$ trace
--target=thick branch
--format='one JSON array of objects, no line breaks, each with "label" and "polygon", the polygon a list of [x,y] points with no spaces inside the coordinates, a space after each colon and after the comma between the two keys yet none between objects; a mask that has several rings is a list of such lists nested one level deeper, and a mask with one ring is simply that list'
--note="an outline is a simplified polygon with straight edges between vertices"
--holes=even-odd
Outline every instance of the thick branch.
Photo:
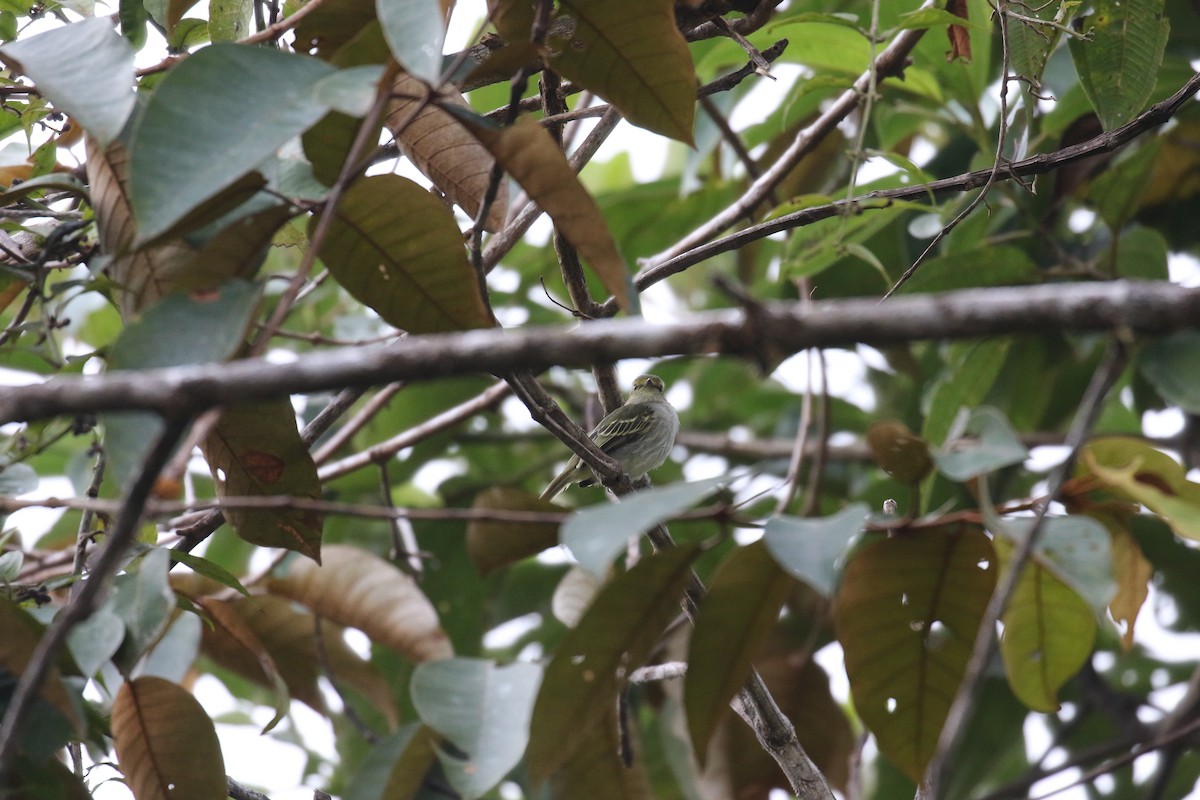
[{"label": "thick branch", "polygon": [[730,354],[753,358],[764,352],[785,355],[809,348],[844,347],[858,342],[876,346],[930,339],[951,339],[1073,331],[1115,331],[1131,334],[1160,334],[1200,326],[1200,291],[1168,283],[1114,282],[971,290],[894,298],[883,305],[871,299],[766,304],[749,314],[743,309],[698,313],[671,324],[653,324],[640,319],[601,320],[570,330],[557,326],[413,336],[390,345],[335,349],[301,356],[289,365],[258,360],[56,379],[42,384],[9,388],[0,399],[0,423],[41,419],[57,415],[119,410],[145,410],[174,413],[299,393],[483,372],[502,374],[523,369],[542,370],[556,364],[584,368],[598,361],[683,355]]}]

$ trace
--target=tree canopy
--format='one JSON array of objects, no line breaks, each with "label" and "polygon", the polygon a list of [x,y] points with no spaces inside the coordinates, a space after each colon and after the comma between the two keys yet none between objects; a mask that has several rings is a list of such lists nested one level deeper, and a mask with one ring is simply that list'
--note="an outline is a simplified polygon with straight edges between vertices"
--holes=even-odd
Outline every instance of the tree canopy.
[{"label": "tree canopy", "polygon": [[[1200,482],[1200,291],[1194,285],[1200,245],[1200,9],[1186,0],[868,2],[751,0],[442,0],[121,0],[114,11],[87,1],[0,4],[0,465],[0,796],[84,799],[120,780],[135,798],[259,800],[284,782],[266,759],[235,760],[221,729],[247,724],[304,752],[306,785],[345,798],[764,798],[779,789],[801,798],[1013,798],[1077,783],[1088,798],[1183,798],[1200,778],[1200,666],[1162,643],[1200,632]],[[672,457],[645,482],[586,437],[641,371],[661,376],[683,423]],[[573,452],[603,483],[544,502],[537,495]],[[329,722],[337,754],[309,748],[300,704]],[[646,153],[598,151],[614,132],[635,130],[634,146],[665,153],[648,178]],[[228,689],[238,714],[206,708],[204,685]],[[479,27],[464,49],[446,43],[449,20]]]}]

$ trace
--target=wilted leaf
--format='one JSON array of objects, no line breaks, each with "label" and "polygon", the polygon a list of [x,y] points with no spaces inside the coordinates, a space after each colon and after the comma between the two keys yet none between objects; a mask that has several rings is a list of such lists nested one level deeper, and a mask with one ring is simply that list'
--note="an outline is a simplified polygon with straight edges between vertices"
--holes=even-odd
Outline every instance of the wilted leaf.
[{"label": "wilted leaf", "polygon": [[[315,640],[316,624],[313,615],[299,609],[286,598],[272,596],[257,596],[230,600],[205,599],[202,604],[208,609],[220,605],[225,617],[235,616],[240,622],[202,627],[202,652],[222,666],[274,692],[278,691],[273,677],[264,671],[258,648],[248,648],[240,638],[258,642],[286,685],[288,694],[320,713],[327,713],[317,680],[322,674]],[[361,692],[393,725],[396,719],[394,706],[385,680],[372,665],[359,657],[344,643],[342,626],[327,622],[321,625],[324,649],[334,680]],[[245,630],[236,637],[231,632],[236,630]]]},{"label": "wilted leaf", "polygon": [[528,117],[522,117],[512,126],[498,131],[481,125],[471,125],[470,130],[539,206],[548,214],[560,232],[587,262],[622,308],[629,309],[630,275],[595,201],[583,186],[561,150],[544,128]]},{"label": "wilted leaf", "polygon": [[[11,674],[15,679],[23,674],[44,629],[40,624],[5,596],[0,596],[0,629],[5,633],[0,638],[0,669]],[[52,665],[39,688],[39,696],[57,711],[64,719],[77,728],[81,725],[79,714],[69,697],[58,668]]]},{"label": "wilted leaf", "polygon": [[321,258],[339,283],[360,301],[377,312],[385,321],[403,330],[418,334],[489,327],[493,320],[481,293],[478,277],[469,264],[463,240],[450,211],[431,194],[406,178],[390,174],[362,178],[353,184],[336,207],[334,221],[321,248]]},{"label": "wilted leaf", "polygon": [[283,717],[288,711],[290,699],[286,684],[270,653],[238,612],[229,603],[200,597],[195,603],[207,614],[216,634],[225,636],[246,650],[256,661],[270,688],[274,707],[275,715],[262,729],[263,734],[269,732]]},{"label": "wilted leaf", "polygon": [[[1057,692],[1077,672],[1091,654],[1097,625],[1095,614],[1081,596],[1060,579],[1035,556],[1026,563],[1002,621],[1004,627],[1000,648],[1010,685],[1019,699],[1034,711],[1051,712],[1058,710]],[[999,539],[997,545],[1001,553],[1011,552],[1011,546]]]},{"label": "wilted leaf", "polygon": [[127,40],[115,32],[109,19],[97,17],[50,30],[0,48],[0,55],[17,70],[33,79],[39,93],[76,120],[102,145],[109,143],[119,135],[135,105],[133,87],[134,51]]},{"label": "wilted leaf", "polygon": [[1183,469],[1174,459],[1139,440],[1126,437],[1103,437],[1091,441],[1082,449],[1077,472],[1089,472],[1105,484],[1135,501],[1143,504],[1169,524],[1177,535],[1200,541],[1200,484],[1187,480]]},{"label": "wilted leaf", "polygon": [[[448,90],[440,93],[438,103],[420,104],[426,90],[420,82],[410,76],[402,74],[397,79],[385,123],[396,138],[402,153],[454,203],[459,206],[473,219],[478,215],[482,200],[490,182],[494,159],[488,151],[463,125],[461,121],[440,106],[450,104],[465,109],[471,108],[461,94]],[[496,232],[503,228],[509,205],[507,181],[501,181],[484,226],[487,231]]]},{"label": "wilted leaf", "polygon": [[690,577],[690,564],[699,552],[694,545],[660,552],[639,562],[635,567],[612,580],[599,594],[577,627],[567,632],[547,668],[534,710],[526,761],[534,778],[543,779],[579,751],[614,704],[626,673],[642,665],[668,622],[679,613],[678,601]]},{"label": "wilted leaf", "polygon": [[951,702],[959,686],[996,579],[996,556],[989,539],[977,528],[951,527],[906,532],[862,546],[849,561],[834,607],[835,625],[843,649],[855,707],[889,759],[914,781],[919,781],[934,750]]},{"label": "wilted leaf", "polygon": [[553,31],[547,41],[548,60],[555,70],[613,103],[633,124],[692,145],[697,85],[695,70],[687,44],[676,25],[673,0],[563,0],[558,18],[570,17],[576,23],[569,35],[555,36]]},{"label": "wilted leaf", "polygon": [[369,552],[345,545],[333,545],[325,548],[322,567],[310,561],[293,562],[284,576],[270,578],[267,583],[269,591],[300,602],[321,616],[350,627],[358,628],[374,641],[387,646],[414,662],[420,662],[451,657],[453,653],[448,639],[440,625],[436,611],[411,577]]},{"label": "wilted leaf", "polygon": [[224,763],[213,723],[193,696],[181,687],[161,678],[145,676],[123,684],[116,697],[112,711],[112,732],[118,763],[136,800],[225,800],[227,793]]},{"label": "wilted leaf", "polygon": [[[969,31],[964,25],[948,25],[947,33],[951,47],[946,59],[950,61],[961,59],[967,61],[972,59]],[[948,0],[947,11],[965,20],[969,20],[969,12],[966,0]]]},{"label": "wilted leaf", "polygon": [[827,518],[802,518],[783,516],[772,517],[767,523],[764,534],[765,546],[776,561],[794,577],[805,582],[826,596],[832,594],[842,567],[841,561],[852,538],[861,533],[869,514],[869,509],[864,503],[855,503]]},{"label": "wilted leaf", "polygon": [[617,504],[601,504],[581,510],[567,520],[561,530],[561,540],[571,551],[581,566],[599,576],[605,575],[611,562],[624,547],[626,542],[691,507],[730,480],[726,475],[700,481],[648,489],[626,495]]},{"label": "wilted leaf", "polygon": [[[220,497],[276,497],[319,498],[320,484],[312,457],[300,438],[290,400],[285,399],[227,408],[204,442],[203,448]],[[256,544],[295,550],[319,562],[323,520],[321,514],[312,510],[280,508],[248,509],[227,508],[224,514],[241,539]]]},{"label": "wilted leaf", "polygon": [[[467,524],[466,544],[468,556],[482,576],[486,576],[498,569],[558,545],[559,523],[516,521],[512,522],[474,519]],[[476,496],[472,509],[479,510],[546,512],[560,512],[560,507],[538,499],[525,492],[503,486],[489,487]]]},{"label": "wilted leaf", "polygon": [[898,421],[889,420],[872,423],[867,432],[867,441],[875,462],[888,474],[905,484],[915,484],[924,478],[933,467],[927,442],[909,430],[907,426]]},{"label": "wilted leaf", "polygon": [[411,682],[412,701],[423,722],[446,737],[467,757],[465,759],[440,749],[438,754],[451,785],[466,798],[477,798],[492,788],[521,760],[529,737],[529,725],[533,704],[542,675],[542,667],[520,661],[500,667],[490,660],[455,658],[421,664],[414,671]]},{"label": "wilted leaf", "polygon": [[1128,652],[1133,646],[1136,619],[1148,596],[1150,582],[1154,573],[1153,565],[1148,561],[1126,523],[1122,523],[1115,515],[1096,515],[1105,524],[1112,538],[1112,568],[1117,584],[1117,589],[1109,605],[1109,612],[1120,630],[1122,647]]},{"label": "wilted leaf", "polygon": [[703,764],[709,741],[718,724],[726,715],[729,701],[745,683],[765,639],[775,626],[791,587],[791,580],[772,559],[762,541],[734,550],[717,569],[698,611],[688,653],[684,696],[689,733],[696,758]]}]

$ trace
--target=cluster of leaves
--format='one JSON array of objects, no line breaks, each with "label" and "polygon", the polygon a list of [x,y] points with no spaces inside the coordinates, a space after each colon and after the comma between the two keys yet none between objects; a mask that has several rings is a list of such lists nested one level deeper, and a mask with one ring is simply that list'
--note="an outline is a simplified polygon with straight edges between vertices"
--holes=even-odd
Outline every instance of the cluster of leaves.
[{"label": "cluster of leaves", "polygon": [[[624,797],[762,796],[790,782],[728,706],[756,667],[829,786],[875,798],[911,797],[932,760],[997,586],[1017,568],[999,639],[1000,665],[972,686],[981,708],[964,733],[944,795],[980,797],[1042,773],[1022,734],[1033,713],[1071,756],[1186,744],[1179,732],[1146,725],[1157,691],[1187,684],[1191,667],[1146,647],[1135,631],[1153,584],[1174,630],[1196,632],[1200,487],[1166,448],[1191,459],[1190,440],[1147,442],[1141,415],[1164,408],[1200,415],[1196,333],[1134,343],[1059,334],[897,345],[867,358],[863,393],[802,401],[787,380],[722,357],[653,363],[681,407],[687,453],[654,476],[668,486],[569,515],[535,497],[564,449],[508,414],[484,414],[503,397],[483,376],[384,388],[329,432],[317,415],[341,399],[315,394],[233,406],[194,426],[207,472],[169,465],[154,498],[236,499],[220,519],[190,515],[146,526],[99,609],[75,627],[40,688],[1,781],[26,796],[85,797],[103,773],[78,776],[60,757],[68,743],[85,746],[94,765],[114,760],[135,797],[225,797],[227,768],[212,718],[188,690],[200,675],[216,676],[248,709],[271,709],[262,731],[304,745],[288,711],[295,700],[328,717],[336,733],[336,759],[311,754],[308,771],[344,797],[495,796],[502,780],[525,795]],[[313,0],[267,20],[268,3],[212,3],[206,19],[184,17],[192,4],[121,2],[120,32],[76,3],[53,13],[0,3],[4,151],[0,247],[1,364],[36,375],[70,375],[100,361],[109,372],[222,362],[272,350],[305,352],[449,332],[574,320],[546,295],[561,270],[575,308],[638,311],[629,261],[665,252],[738,199],[898,34],[924,31],[901,73],[873,80],[851,141],[833,124],[765,199],[742,210],[754,220],[830,203],[869,155],[894,167],[853,192],[911,186],[1078,143],[1125,124],[1185,83],[1200,52],[1195,11],[1183,0],[1024,4],[952,2],[949,10],[821,0],[778,11],[777,3],[590,0],[490,3],[488,38],[464,53],[445,55],[446,0]],[[999,173],[983,208],[953,227],[907,282],[900,275],[972,197],[863,207],[711,258],[671,280],[672,301],[691,311],[730,305],[710,279],[736,275],[754,300],[858,296],[1129,278],[1166,282],[1168,255],[1197,251],[1196,104],[1161,131],[1057,171],[1033,191]],[[56,475],[72,478],[78,497],[118,498],[140,473],[163,421],[152,413],[119,411],[3,429],[0,494],[9,499]],[[57,604],[80,579],[70,555],[110,529],[103,502],[72,509],[38,539],[17,528],[0,540],[0,707],[8,708]],[[562,146],[564,115],[619,117],[671,143],[659,178],[639,183],[626,154],[578,173]],[[1027,468],[1027,441],[1058,441],[1080,408],[1096,401],[1099,416],[1045,519],[1045,476]],[[782,481],[795,438],[819,455],[803,461],[801,501],[779,508],[751,493],[740,465]],[[774,48],[785,100],[762,113],[752,80],[720,80]],[[1178,796],[1200,776],[1200,758],[1174,749],[1153,781],[1160,797]],[[555,248],[526,237],[501,172],[553,221]],[[852,702],[840,703],[813,655],[835,641],[844,654]],[[1115,346],[1133,356],[1098,402],[1086,389]],[[679,547],[631,554],[628,539],[667,521]],[[691,627],[672,625],[696,573],[709,586]],[[134,70],[149,27],[163,34],[172,58]],[[685,680],[640,683],[639,666],[684,661]],[[581,381],[555,371],[548,377],[573,410],[586,407]],[[720,458],[722,477],[683,484],[683,473],[707,453]],[[1142,796],[1147,786],[1114,765],[1112,797]],[[372,166],[400,156],[434,188]],[[367,635],[367,653],[346,645],[348,628]],[[576,565],[540,555],[563,542]],[[859,750],[859,733],[871,734],[880,754]],[[286,554],[261,570],[264,547]],[[269,770],[233,778],[266,785]],[[764,529],[752,545],[732,533]]]}]

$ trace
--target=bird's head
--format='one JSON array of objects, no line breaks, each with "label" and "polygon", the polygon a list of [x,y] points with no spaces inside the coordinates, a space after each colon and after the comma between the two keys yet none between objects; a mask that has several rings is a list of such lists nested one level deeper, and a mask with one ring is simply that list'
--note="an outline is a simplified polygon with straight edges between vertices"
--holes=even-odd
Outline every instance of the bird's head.
[{"label": "bird's head", "polygon": [[637,377],[633,382],[633,389],[636,391],[646,390],[655,392],[659,394],[663,394],[665,390],[665,386],[663,380],[657,376],[648,374]]}]

